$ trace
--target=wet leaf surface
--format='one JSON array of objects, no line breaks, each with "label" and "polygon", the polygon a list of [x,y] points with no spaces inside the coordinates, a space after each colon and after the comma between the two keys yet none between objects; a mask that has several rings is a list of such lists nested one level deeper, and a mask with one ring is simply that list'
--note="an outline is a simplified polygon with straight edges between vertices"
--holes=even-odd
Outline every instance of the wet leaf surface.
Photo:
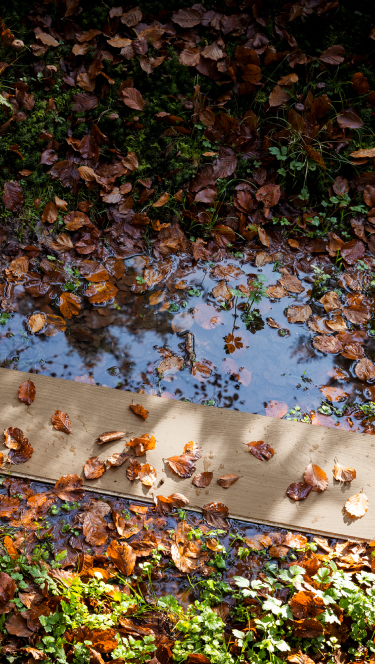
[{"label": "wet leaf surface", "polygon": [[207,471],[204,472],[196,475],[195,475],[192,480],[193,485],[199,488],[206,488],[211,482],[213,478],[213,472]]},{"label": "wet leaf surface", "polygon": [[239,478],[240,480],[240,476],[236,474],[232,473],[221,476],[217,481],[217,482],[220,486],[224,488],[228,488],[238,481]]},{"label": "wet leaf surface", "polygon": [[[247,444],[250,453],[256,458],[262,461],[268,460],[274,456],[275,452],[271,446],[263,441],[253,441]],[[276,415],[271,415],[274,416]]]},{"label": "wet leaf surface", "polygon": [[56,430],[61,431],[68,434],[71,433],[72,426],[68,414],[60,410],[56,410],[52,417],[52,422],[53,426]]},{"label": "wet leaf surface", "polygon": [[106,470],[106,466],[105,462],[100,460],[97,456],[95,456],[88,459],[85,464],[83,470],[86,479],[95,479],[103,475]]},{"label": "wet leaf surface", "polygon": [[35,399],[36,391],[34,383],[30,380],[29,380],[22,383],[19,388],[18,392],[18,396],[20,400],[28,405],[31,405]]},{"label": "wet leaf surface", "polygon": [[306,499],[312,489],[312,485],[305,482],[294,482],[287,488],[286,493],[288,497],[295,501],[298,501]]}]

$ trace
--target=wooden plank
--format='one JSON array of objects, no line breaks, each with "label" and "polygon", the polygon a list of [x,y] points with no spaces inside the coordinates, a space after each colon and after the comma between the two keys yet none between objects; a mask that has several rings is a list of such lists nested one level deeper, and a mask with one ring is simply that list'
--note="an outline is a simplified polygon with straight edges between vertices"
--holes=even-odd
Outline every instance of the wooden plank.
[{"label": "wooden plank", "polygon": [[[125,440],[146,433],[153,434],[157,441],[155,449],[139,459],[142,463],[146,461],[157,469],[157,481],[155,487],[149,489],[137,481],[132,483],[127,480],[124,466],[109,470],[98,480],[84,482],[87,487],[120,495],[152,500],[154,494],[167,496],[174,492],[183,493],[190,501],[190,508],[199,508],[212,501],[224,502],[228,507],[231,516],[298,529],[347,537],[373,539],[375,520],[375,483],[372,477],[375,458],[375,439],[371,436],[223,409],[83,384],[50,377],[0,369],[1,428],[15,426],[22,429],[35,449],[31,460],[23,465],[11,466],[11,473],[53,481],[72,472],[82,476],[83,465],[88,458],[96,455],[103,460],[115,451],[124,450],[124,440],[99,446],[96,441],[98,435],[107,430],[121,430],[127,432]],[[211,485],[205,489],[195,489],[190,479],[183,480],[173,473],[163,459],[181,453],[185,444],[192,439],[203,449],[202,457],[196,464],[198,472],[210,470],[215,474]],[[284,493],[291,482],[301,480],[304,468],[311,460],[325,470],[329,479],[329,488],[322,494],[311,492],[305,501],[294,503]],[[344,515],[343,506],[347,498],[363,489],[370,501],[369,512],[361,519],[353,520]],[[245,444],[253,440],[262,440],[269,443],[276,453],[271,460],[262,462],[251,456]],[[340,485],[334,481],[332,471],[336,460],[357,470],[357,478],[349,485]],[[67,412],[72,422],[72,432],[69,436],[52,428],[51,417],[56,408]],[[18,388],[21,382],[32,378],[36,387],[36,399],[29,408],[18,400]],[[215,482],[222,474],[237,473],[242,478],[226,491]],[[150,414],[145,422],[130,410],[129,405],[132,401],[146,407]]]}]

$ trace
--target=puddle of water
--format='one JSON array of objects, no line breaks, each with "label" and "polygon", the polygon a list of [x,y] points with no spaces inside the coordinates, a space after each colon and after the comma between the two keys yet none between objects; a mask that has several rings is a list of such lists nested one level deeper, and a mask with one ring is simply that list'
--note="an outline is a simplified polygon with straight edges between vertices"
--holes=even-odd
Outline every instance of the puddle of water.
[{"label": "puddle of water", "polygon": [[[129,390],[266,415],[266,406],[270,401],[285,402],[289,408],[299,405],[302,415],[321,408],[323,396],[319,388],[325,385],[341,387],[348,395],[345,401],[334,405],[340,409],[348,402],[362,402],[372,397],[367,384],[358,380],[353,371],[354,362],[339,355],[326,355],[315,350],[312,344],[313,333],[305,323],[288,324],[285,313],[288,306],[306,304],[309,300],[308,290],[311,286],[311,263],[319,263],[314,257],[307,266],[308,272],[298,272],[305,290],[297,295],[290,294],[280,300],[270,300],[265,297],[254,307],[259,309],[263,322],[256,332],[247,330],[241,319],[241,310],[223,308],[211,292],[219,281],[212,276],[213,264],[193,265],[190,257],[172,257],[171,268],[163,280],[144,293],[131,292],[131,285],[135,275],[141,275],[146,259],[136,257],[125,261],[125,274],[117,285],[120,289],[116,300],[120,305],[93,306],[86,303],[80,314],[67,321],[67,331],[51,337],[27,332],[26,317],[40,308],[38,301],[21,291],[17,311],[0,329],[0,362],[4,367]],[[218,264],[238,266],[245,274],[227,283],[231,289],[246,284],[247,275],[265,276],[267,285],[275,284],[282,275],[269,263],[258,269],[248,262],[233,258]],[[171,375],[160,376],[157,366],[168,351],[184,359],[184,368]],[[160,312],[164,302],[154,305],[149,304],[149,297],[159,290],[172,305],[169,310]],[[329,420],[319,415],[320,423],[348,428],[348,422],[334,414]],[[370,360],[375,355],[375,339],[367,338],[363,345]],[[278,329],[271,328],[265,320],[270,317],[289,332],[283,336]],[[228,352],[227,334],[232,334],[237,340],[235,352]],[[321,304],[310,304],[314,313],[321,315],[325,313]],[[200,364],[201,371],[192,372],[192,355]],[[187,349],[186,322],[189,334],[190,354]],[[354,420],[352,430],[358,430],[359,422]],[[158,269],[157,261],[149,261],[149,265]],[[178,323],[181,331],[176,333],[172,327]],[[185,288],[175,287],[183,280]],[[340,378],[335,367],[343,372]]]}]

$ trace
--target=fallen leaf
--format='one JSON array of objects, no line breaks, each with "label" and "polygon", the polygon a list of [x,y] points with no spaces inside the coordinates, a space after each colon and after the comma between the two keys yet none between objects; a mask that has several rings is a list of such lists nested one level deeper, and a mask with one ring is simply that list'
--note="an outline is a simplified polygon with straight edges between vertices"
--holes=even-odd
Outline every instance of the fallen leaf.
[{"label": "fallen leaf", "polygon": [[20,449],[25,438],[24,434],[22,430],[16,427],[9,427],[8,429],[4,429],[4,435],[5,439],[4,444],[7,448],[15,450],[19,450]]},{"label": "fallen leaf", "polygon": [[68,434],[71,432],[72,426],[68,414],[60,410],[56,410],[52,418],[52,422],[53,426],[56,430],[64,432]]},{"label": "fallen leaf", "polygon": [[228,488],[238,480],[242,476],[238,476],[237,474],[232,473],[230,474],[224,475],[220,477],[217,481],[218,484],[224,488]]},{"label": "fallen leaf", "polygon": [[286,556],[289,552],[289,548],[284,546],[271,546],[268,551],[268,555],[269,555],[274,558],[278,558],[279,559]]},{"label": "fallen leaf", "polygon": [[360,129],[363,126],[363,122],[357,113],[353,109],[349,109],[344,111],[337,115],[337,122],[340,128]]},{"label": "fallen leaf", "polygon": [[102,444],[104,443],[111,442],[122,439],[125,435],[125,433],[120,431],[114,431],[110,432],[105,432],[99,436],[98,437],[98,444]]},{"label": "fallen leaf", "polygon": [[360,380],[367,381],[372,381],[375,377],[375,367],[374,363],[367,358],[363,358],[355,365],[354,371],[357,376]]},{"label": "fallen leaf", "polygon": [[322,492],[326,490],[328,486],[328,478],[325,472],[318,466],[316,464],[310,463],[306,468],[304,472],[304,480],[307,484],[311,485],[313,491],[318,492]]},{"label": "fallen leaf", "polygon": [[83,470],[86,479],[95,479],[103,475],[106,470],[106,466],[105,462],[100,460],[97,456],[95,456],[88,459],[85,464]]},{"label": "fallen leaf", "polygon": [[375,157],[375,147],[367,149],[362,149],[354,152],[350,154],[351,157],[356,158],[370,158]]},{"label": "fallen leaf", "polygon": [[134,110],[143,111],[144,106],[144,102],[141,93],[135,88],[125,88],[121,94],[121,98],[125,105]]},{"label": "fallen leaf", "polygon": [[192,482],[193,485],[199,488],[206,488],[211,482],[213,478],[213,472],[207,471],[202,473],[201,473],[194,476]]},{"label": "fallen leaf", "polygon": [[338,463],[336,463],[334,469],[334,478],[338,481],[345,483],[349,483],[356,478],[356,470],[350,467],[344,467]]},{"label": "fallen leaf", "polygon": [[203,518],[207,521],[207,523],[215,528],[225,529],[229,528],[226,519],[228,515],[228,508],[225,504],[218,502],[213,502],[208,504],[207,504],[202,507]]},{"label": "fallen leaf", "polygon": [[279,85],[276,85],[271,92],[268,99],[270,107],[276,107],[280,106],[285,103],[290,99],[290,96],[286,90]]},{"label": "fallen leaf", "polygon": [[60,296],[59,303],[58,305],[62,314],[65,318],[69,319],[76,315],[80,314],[81,304],[81,298],[73,293],[63,292]]},{"label": "fallen leaf", "polygon": [[13,181],[9,181],[4,183],[4,188],[3,201],[6,209],[12,212],[16,212],[20,210],[24,202],[24,199],[21,185],[17,182]]},{"label": "fallen leaf", "polygon": [[166,376],[176,373],[181,370],[184,364],[184,360],[177,356],[172,356],[163,358],[158,367],[158,369],[161,375]]},{"label": "fallen leaf", "polygon": [[[9,518],[12,514],[18,510],[20,505],[20,501],[18,498],[1,495],[0,498],[0,518],[4,517]],[[1,582],[4,582],[5,578],[6,577],[2,576],[5,572],[0,572],[0,600],[1,598]],[[13,605],[10,605],[9,610],[13,609]]]},{"label": "fallen leaf", "polygon": [[106,554],[114,564],[119,571],[126,576],[130,576],[133,573],[136,561],[136,554],[132,547],[126,543],[120,544],[116,540],[112,540],[107,549]]},{"label": "fallen leaf", "polygon": [[267,403],[265,410],[266,410],[266,415],[270,417],[282,418],[288,411],[288,405],[284,402],[280,402],[272,400]]},{"label": "fallen leaf", "polygon": [[140,470],[141,470],[141,465],[136,459],[132,458],[130,458],[129,465],[127,469],[126,470],[126,474],[129,481],[133,481],[138,478]]},{"label": "fallen leaf", "polygon": [[83,534],[85,539],[87,543],[93,546],[101,546],[106,543],[108,537],[107,522],[101,516],[97,515],[90,511],[85,513],[82,524],[83,528]]},{"label": "fallen leaf", "polygon": [[279,185],[273,184],[269,184],[263,186],[259,188],[256,194],[256,199],[262,202],[266,208],[270,208],[276,205],[280,198],[281,193]]},{"label": "fallen leaf", "polygon": [[143,434],[142,436],[134,438],[127,442],[127,445],[134,448],[136,456],[143,456],[146,451],[155,449],[156,440],[154,436],[147,434]]},{"label": "fallen leaf", "polygon": [[329,313],[329,312],[334,311],[338,309],[342,309],[342,305],[339,298],[338,294],[334,291],[328,291],[319,301],[324,307],[325,311]]},{"label": "fallen leaf", "polygon": [[294,594],[289,603],[292,612],[295,619],[300,620],[307,618],[314,618],[324,612],[325,606],[323,599],[317,595],[310,591],[301,591]]},{"label": "fallen leaf", "polygon": [[5,627],[8,633],[20,637],[27,638],[32,636],[32,631],[27,627],[27,623],[26,619],[19,614],[13,614],[5,623]]},{"label": "fallen leaf", "polygon": [[280,299],[286,296],[287,296],[288,292],[283,286],[279,285],[271,285],[266,288],[266,293],[269,298],[274,299]]},{"label": "fallen leaf", "polygon": [[306,322],[312,313],[312,308],[308,305],[301,306],[293,306],[288,308],[286,313],[287,317],[289,323]]},{"label": "fallen leaf", "polygon": [[230,290],[227,285],[226,281],[222,280],[212,289],[213,296],[218,300],[221,301],[229,301],[232,297]]},{"label": "fallen leaf", "polygon": [[268,460],[274,456],[275,452],[271,446],[263,441],[254,441],[247,444],[250,453],[256,458],[262,461],[264,460]]},{"label": "fallen leaf", "polygon": [[345,391],[338,387],[325,386],[325,387],[320,388],[320,390],[328,401],[336,403],[344,400],[348,398],[348,394]]},{"label": "fallen leaf", "polygon": [[147,463],[142,465],[139,471],[138,476],[143,485],[148,486],[152,486],[157,478],[157,473],[154,467]]},{"label": "fallen leaf", "polygon": [[347,500],[345,504],[345,510],[349,516],[356,518],[363,517],[366,513],[368,509],[369,503],[367,498],[365,494],[363,492],[354,495]]},{"label": "fallen leaf", "polygon": [[13,449],[9,452],[8,456],[8,460],[11,464],[16,465],[22,464],[29,460],[32,456],[33,452],[33,448],[29,442],[27,438],[24,438],[21,445],[19,449]]},{"label": "fallen leaf", "polygon": [[85,490],[82,484],[83,482],[82,478],[77,475],[73,474],[68,474],[70,475],[63,476],[57,481],[54,487],[54,493],[62,500],[70,502],[80,501],[84,496]]},{"label": "fallen leaf", "polygon": [[149,411],[147,410],[142,406],[138,404],[130,404],[130,407],[133,412],[143,418],[143,420],[146,420],[149,414]]},{"label": "fallen leaf", "polygon": [[28,405],[31,405],[35,399],[36,391],[34,383],[30,379],[22,383],[19,388],[18,392],[18,396],[20,400]]},{"label": "fallen leaf", "polygon": [[169,193],[167,192],[163,194],[159,197],[159,198],[153,205],[154,208],[158,208],[163,206],[168,202],[169,198]]},{"label": "fallen leaf", "polygon": [[125,463],[128,458],[129,460],[129,456],[124,452],[120,453],[116,452],[111,455],[111,456],[107,458],[106,462],[109,466],[113,467],[117,467],[120,466],[124,463]]},{"label": "fallen leaf", "polygon": [[333,45],[327,49],[320,55],[319,59],[323,62],[327,64],[334,65],[338,65],[342,63],[344,59],[345,50],[343,46],[339,45]]},{"label": "fallen leaf", "polygon": [[288,292],[296,293],[300,293],[304,291],[301,281],[295,276],[290,274],[284,276],[278,280],[278,283],[282,285]]},{"label": "fallen leaf", "polygon": [[33,314],[29,317],[27,322],[28,326],[30,332],[34,334],[38,332],[42,329],[43,329],[46,324],[46,315],[43,313],[39,312],[34,314]]},{"label": "fallen leaf", "polygon": [[159,514],[168,514],[176,508],[181,508],[190,503],[189,501],[183,494],[175,493],[167,497],[157,496],[153,499],[156,505],[156,512]]},{"label": "fallen leaf", "polygon": [[166,459],[172,471],[182,478],[188,478],[192,476],[196,469],[195,464],[194,466],[195,458],[190,454],[183,454],[179,456],[173,456],[167,459]]},{"label": "fallen leaf", "polygon": [[286,493],[288,497],[295,501],[304,500],[308,496],[312,489],[312,485],[305,482],[294,482],[287,488]]},{"label": "fallen leaf", "polygon": [[335,336],[326,334],[328,335],[323,335],[313,337],[313,344],[316,349],[321,352],[328,353],[336,353],[341,352],[343,348],[341,343]]}]

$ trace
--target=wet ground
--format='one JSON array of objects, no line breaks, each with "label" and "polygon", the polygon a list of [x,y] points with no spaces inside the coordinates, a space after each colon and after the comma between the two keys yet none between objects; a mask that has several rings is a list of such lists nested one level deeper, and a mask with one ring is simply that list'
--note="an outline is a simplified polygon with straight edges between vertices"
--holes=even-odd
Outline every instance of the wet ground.
[{"label": "wet ground", "polygon": [[[356,377],[354,370],[355,362],[339,354],[323,353],[314,348],[312,341],[315,334],[306,322],[288,323],[286,312],[288,306],[310,304],[313,315],[325,316],[324,306],[310,296],[315,277],[313,266],[321,266],[335,278],[324,282],[325,291],[337,287],[344,271],[336,272],[326,255],[313,255],[288,256],[282,253],[264,254],[258,249],[257,253],[242,254],[216,262],[194,262],[191,256],[174,255],[161,262],[142,255],[123,260],[124,274],[115,284],[119,290],[114,301],[92,306],[85,300],[79,315],[66,320],[66,332],[53,329],[50,337],[42,331],[31,334],[27,320],[36,311],[56,313],[42,298],[32,298],[22,284],[14,287],[15,311],[0,329],[0,360],[3,367],[128,390],[254,413],[297,418],[330,426],[358,429],[358,422],[346,419],[353,409],[342,412],[344,405],[363,402],[372,398],[372,386]],[[256,277],[264,278],[265,287],[275,284],[290,269],[302,280],[303,292],[297,294],[289,292],[279,300],[264,296],[253,306],[260,314],[248,328],[241,319],[245,299],[232,297],[227,303],[213,294],[213,289],[222,283],[232,289],[244,286]],[[367,356],[372,359],[375,353],[371,330],[367,329],[360,340]],[[332,406],[321,391],[324,386],[337,387],[344,391]],[[160,362],[173,356],[180,359],[163,371],[159,371]]]}]

